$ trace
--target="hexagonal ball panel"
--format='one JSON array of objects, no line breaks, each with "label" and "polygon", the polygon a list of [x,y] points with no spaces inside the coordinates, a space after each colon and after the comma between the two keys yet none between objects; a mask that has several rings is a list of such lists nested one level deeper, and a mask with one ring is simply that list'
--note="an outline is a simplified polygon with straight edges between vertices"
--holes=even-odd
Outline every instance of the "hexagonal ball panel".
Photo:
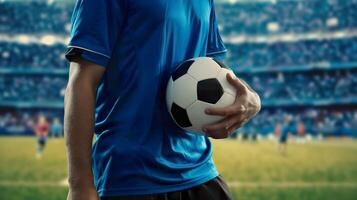
[{"label": "hexagonal ball panel", "polygon": [[192,125],[187,114],[186,110],[183,108],[174,103],[173,103],[171,107],[171,114],[178,125],[183,128],[192,126]]},{"label": "hexagonal ball panel", "polygon": [[214,104],[220,99],[224,92],[224,91],[218,80],[216,78],[212,78],[210,79],[206,79],[198,82],[197,87],[197,96],[198,100],[209,103]]}]

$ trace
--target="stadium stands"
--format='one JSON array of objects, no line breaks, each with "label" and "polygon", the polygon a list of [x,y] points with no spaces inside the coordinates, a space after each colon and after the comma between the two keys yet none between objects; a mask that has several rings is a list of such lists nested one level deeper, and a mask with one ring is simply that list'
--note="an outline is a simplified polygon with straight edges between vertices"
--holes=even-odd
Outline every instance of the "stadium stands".
[{"label": "stadium stands", "polygon": [[0,94],[0,101],[6,102],[7,101],[31,102],[33,101],[37,102],[56,101],[63,101],[63,91],[67,83],[67,79],[65,78],[54,76],[56,77],[46,76],[38,76],[16,75],[14,76],[8,75],[6,76],[0,76],[0,91],[2,91]]},{"label": "stadium stands", "polygon": [[317,109],[315,108],[306,108],[301,107],[288,110],[284,109],[266,109],[261,112],[250,122],[246,126],[241,129],[241,131],[249,133],[259,133],[265,135],[274,133],[274,130],[277,124],[281,124],[286,116],[292,116],[291,130],[291,134],[297,135],[297,125],[300,121],[304,124],[305,130],[305,134],[309,134],[313,135],[322,134],[326,136],[356,136],[357,124],[357,111],[349,108],[340,109],[322,108]]},{"label": "stadium stands", "polygon": [[323,0],[303,1],[299,0],[293,1],[278,1],[275,4],[268,1],[264,2],[260,2],[238,3],[234,4],[228,3],[217,4],[216,9],[219,14],[220,26],[224,35],[230,35],[245,34],[254,35],[280,33],[300,33],[314,31],[326,31],[340,29],[353,28],[357,28],[357,21],[355,20],[357,17],[357,0]]},{"label": "stadium stands", "polygon": [[42,0],[44,1],[0,1],[0,33],[4,33],[8,34],[19,33],[40,34],[45,33],[68,34],[70,29],[70,19],[71,13],[73,9],[73,4],[65,1],[60,2],[54,1],[48,1]]},{"label": "stadium stands", "polygon": [[64,44],[49,45],[39,44],[22,44],[11,42],[0,42],[0,66],[3,68],[22,68],[26,67],[26,68],[30,67],[35,68],[64,68],[68,67],[68,63],[66,63],[64,55],[65,49],[66,49]]},{"label": "stadium stands", "polygon": [[272,100],[291,100],[302,101],[327,100],[331,99],[333,100],[347,98],[357,98],[357,76],[356,69],[352,72],[348,70],[338,71],[328,71],[308,73],[297,72],[295,73],[273,73],[258,75],[248,75],[242,76],[257,92],[261,97],[263,101]]},{"label": "stadium stands", "polygon": [[231,54],[227,58],[230,65],[238,67],[268,67],[275,68],[273,67],[283,66],[287,67],[291,66],[304,65],[316,63],[344,63],[357,61],[357,37],[352,38],[331,40],[323,39],[325,40],[305,40],[294,42],[259,43],[227,44],[227,46],[230,50]]},{"label": "stadium stands", "polygon": [[[229,65],[235,68],[273,68],[281,66],[287,67],[303,65],[307,65],[324,63],[325,64],[347,63],[357,61],[357,37],[353,38],[333,40],[310,40],[294,42],[260,43],[250,43],[234,44],[226,43],[230,53],[227,57],[227,61]],[[47,68],[67,68],[67,64],[64,57],[65,45],[63,44],[46,45],[42,44],[23,44],[12,42],[0,42],[0,66],[5,67],[24,67]]]},{"label": "stadium stands", "polygon": [[[271,101],[294,101],[299,102],[308,101],[313,102],[317,100],[321,100],[334,102],[339,99],[347,99],[343,102],[356,103],[357,95],[357,75],[356,70],[340,70],[338,71],[334,70],[332,71],[322,71],[307,73],[270,73],[261,75],[243,74],[239,76],[246,80],[258,93],[262,99],[263,103]],[[39,75],[8,75],[0,76],[0,91],[0,101],[33,101],[31,102],[56,101],[61,102],[63,99],[63,91],[66,85],[67,80],[67,76]]]},{"label": "stadium stands", "polygon": [[[275,124],[283,121],[284,116],[293,116],[294,125],[300,122],[305,124],[307,132],[314,134],[323,133],[331,135],[350,135],[357,130],[357,19],[357,0],[335,0],[297,1],[256,2],[252,0],[233,4],[225,2],[216,4],[216,10],[222,35],[229,50],[226,62],[261,95],[264,108],[259,115],[239,131],[254,133],[268,134],[274,131]],[[6,1],[0,1],[0,133],[21,133],[30,134],[31,123],[41,112],[50,117],[58,116],[62,117],[63,95],[67,80],[68,63],[64,59],[65,39],[69,33],[69,23],[73,5],[72,1],[35,0],[27,1]],[[47,43],[37,40],[45,35],[49,35],[58,40]],[[19,40],[15,36],[26,39]]]},{"label": "stadium stands", "polygon": [[[298,1],[279,1],[272,3],[268,1],[264,2],[250,3],[238,3],[234,4],[228,3],[217,3],[216,8],[219,18],[223,35],[250,34],[264,34],[286,32],[326,31],[344,28],[357,28],[357,22],[356,20],[357,0],[348,0]],[[44,1],[23,1],[19,3],[16,1],[0,1],[0,13],[4,13],[0,16],[0,32],[5,33],[34,33],[38,34],[45,33],[69,34],[69,21],[73,6],[71,1]]]}]

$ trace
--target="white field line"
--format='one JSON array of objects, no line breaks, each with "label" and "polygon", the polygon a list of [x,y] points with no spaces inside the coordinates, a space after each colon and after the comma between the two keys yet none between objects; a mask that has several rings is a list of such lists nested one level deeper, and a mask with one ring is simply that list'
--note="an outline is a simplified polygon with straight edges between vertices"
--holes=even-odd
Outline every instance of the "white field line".
[{"label": "white field line", "polygon": [[[357,182],[244,182],[232,181],[227,183],[230,188],[357,188]],[[0,186],[7,187],[68,187],[67,180],[57,181],[59,182],[51,181],[12,181],[0,180]]]}]

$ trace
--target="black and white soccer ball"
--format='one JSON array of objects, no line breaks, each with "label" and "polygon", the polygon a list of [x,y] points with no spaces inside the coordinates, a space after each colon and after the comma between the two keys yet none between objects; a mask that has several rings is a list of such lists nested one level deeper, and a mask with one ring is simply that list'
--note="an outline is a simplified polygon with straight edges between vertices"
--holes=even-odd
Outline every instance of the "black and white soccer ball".
[{"label": "black and white soccer ball", "polygon": [[234,77],[234,73],[230,70],[222,63],[212,58],[206,57],[200,57],[187,60],[180,64],[174,72],[169,80],[166,92],[166,100],[168,109],[172,117],[178,126],[190,132],[204,135],[203,126],[217,122],[225,118],[221,116],[214,116],[205,114],[205,109],[209,107],[225,107],[233,104],[236,97],[236,90],[233,86],[229,84],[226,77],[227,73],[231,73]]}]

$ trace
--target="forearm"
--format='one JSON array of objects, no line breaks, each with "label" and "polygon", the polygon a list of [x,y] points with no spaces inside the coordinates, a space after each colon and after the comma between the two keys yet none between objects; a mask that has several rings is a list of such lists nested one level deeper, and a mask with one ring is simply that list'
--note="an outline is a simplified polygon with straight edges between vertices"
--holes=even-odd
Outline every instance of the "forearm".
[{"label": "forearm", "polygon": [[68,158],[69,181],[70,187],[82,187],[93,186],[93,177],[91,167],[91,154],[92,142],[94,131],[94,112],[96,89],[83,78],[76,73],[72,73],[75,77],[71,77],[66,90],[65,101],[65,106],[64,129]]}]

